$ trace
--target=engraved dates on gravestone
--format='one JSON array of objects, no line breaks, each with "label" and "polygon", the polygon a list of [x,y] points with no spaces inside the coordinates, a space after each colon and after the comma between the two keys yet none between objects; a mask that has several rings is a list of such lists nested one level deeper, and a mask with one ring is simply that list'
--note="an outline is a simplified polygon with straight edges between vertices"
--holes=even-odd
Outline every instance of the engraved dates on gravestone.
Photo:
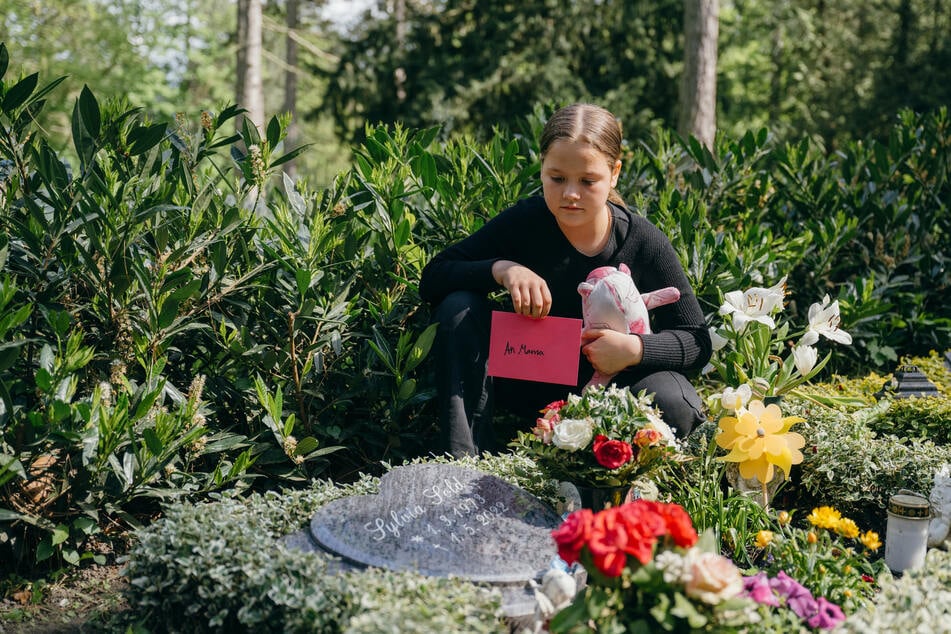
[{"label": "engraved dates on gravestone", "polygon": [[472,469],[442,464],[420,464],[395,468],[381,477],[379,494],[337,499],[320,508],[311,519],[310,537],[320,548],[354,563],[396,570],[410,570],[433,576],[454,576],[491,583],[523,582],[535,578],[546,569],[556,552],[550,531],[562,522],[557,513],[532,495],[496,477]]}]

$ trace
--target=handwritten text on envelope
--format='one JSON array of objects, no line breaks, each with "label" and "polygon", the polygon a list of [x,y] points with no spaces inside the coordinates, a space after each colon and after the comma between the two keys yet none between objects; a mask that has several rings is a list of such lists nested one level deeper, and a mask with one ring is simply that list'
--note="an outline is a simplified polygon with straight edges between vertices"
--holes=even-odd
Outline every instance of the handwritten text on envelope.
[{"label": "handwritten text on envelope", "polygon": [[494,311],[492,315],[488,364],[488,374],[493,376],[559,384],[576,385],[578,378],[582,324],[582,319],[554,317],[535,319],[508,312]]}]

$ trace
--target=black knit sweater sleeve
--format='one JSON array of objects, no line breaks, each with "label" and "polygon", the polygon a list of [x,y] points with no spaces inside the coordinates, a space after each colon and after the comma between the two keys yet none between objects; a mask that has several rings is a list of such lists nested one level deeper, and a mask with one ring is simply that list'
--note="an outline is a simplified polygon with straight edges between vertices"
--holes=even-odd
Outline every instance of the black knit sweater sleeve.
[{"label": "black knit sweater sleeve", "polygon": [[669,240],[660,230],[643,218],[634,215],[632,234],[640,237],[625,244],[622,250],[622,260],[627,261],[640,292],[646,292],[669,286],[673,286],[679,289],[681,296],[677,302],[652,309],[652,334],[641,335],[643,346],[643,355],[639,368],[643,370],[652,369],[657,370],[664,369],[685,372],[700,370],[709,360],[712,352],[711,340],[703,313],[676,252]]},{"label": "black knit sweater sleeve", "polygon": [[492,275],[492,266],[497,260],[505,259],[520,261],[526,248],[523,242],[529,239],[536,244],[543,244],[547,241],[556,240],[564,241],[563,237],[552,234],[552,227],[557,227],[544,208],[544,202],[539,198],[528,198],[499,213],[473,234],[438,253],[424,268],[421,275],[419,292],[422,299],[435,305],[453,291],[466,290],[482,293],[487,293],[501,288]]}]

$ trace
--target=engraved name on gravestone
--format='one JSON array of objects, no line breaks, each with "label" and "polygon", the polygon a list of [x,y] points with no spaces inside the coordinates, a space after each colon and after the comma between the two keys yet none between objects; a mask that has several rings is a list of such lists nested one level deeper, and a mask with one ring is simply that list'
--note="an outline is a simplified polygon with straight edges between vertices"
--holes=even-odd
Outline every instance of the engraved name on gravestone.
[{"label": "engraved name on gravestone", "polygon": [[410,570],[432,576],[457,576],[476,581],[504,584],[522,582],[539,577],[548,567],[556,552],[550,531],[561,523],[561,518],[554,510],[527,492],[496,477],[469,468],[440,464],[421,464],[394,468],[382,477],[378,494],[343,498],[331,502],[320,508],[311,519],[309,537],[321,548],[350,562],[395,570]]}]

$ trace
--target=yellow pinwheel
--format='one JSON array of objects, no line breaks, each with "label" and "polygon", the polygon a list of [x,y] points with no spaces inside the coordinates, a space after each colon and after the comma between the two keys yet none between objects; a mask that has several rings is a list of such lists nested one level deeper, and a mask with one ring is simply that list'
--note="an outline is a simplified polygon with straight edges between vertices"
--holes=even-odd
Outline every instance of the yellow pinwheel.
[{"label": "yellow pinwheel", "polygon": [[743,478],[755,477],[764,485],[772,480],[775,473],[774,466],[782,470],[787,480],[792,465],[802,463],[803,457],[801,450],[805,444],[804,438],[798,433],[789,431],[792,425],[805,419],[795,416],[783,417],[780,408],[775,404],[766,405],[760,400],[752,400],[745,410],[738,411],[736,416],[725,416],[720,419],[716,442],[722,448],[731,452],[721,460],[738,463],[740,474]]}]

